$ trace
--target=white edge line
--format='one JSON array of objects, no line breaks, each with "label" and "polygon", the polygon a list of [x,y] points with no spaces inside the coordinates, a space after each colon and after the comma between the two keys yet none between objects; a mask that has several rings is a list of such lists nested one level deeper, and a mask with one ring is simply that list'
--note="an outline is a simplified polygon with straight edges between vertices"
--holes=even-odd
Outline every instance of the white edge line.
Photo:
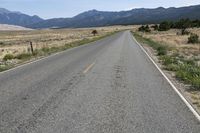
[{"label": "white edge line", "polygon": [[187,106],[190,110],[195,116],[198,120],[199,122],[200,120],[200,115],[198,113],[193,107],[186,99],[179,91],[175,86],[164,73],[155,62],[143,47],[134,37],[133,34],[132,36],[135,41],[139,46],[142,50],[147,56],[150,60],[155,66],[164,77],[175,91],[179,96],[182,100]]}]

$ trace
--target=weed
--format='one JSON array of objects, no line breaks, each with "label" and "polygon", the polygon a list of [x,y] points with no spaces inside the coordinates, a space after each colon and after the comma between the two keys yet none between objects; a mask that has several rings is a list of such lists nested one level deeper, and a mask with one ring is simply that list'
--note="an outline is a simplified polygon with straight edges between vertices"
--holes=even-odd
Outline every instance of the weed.
[{"label": "weed", "polygon": [[15,58],[14,57],[12,54],[6,54],[3,59],[3,61],[11,60]]},{"label": "weed", "polygon": [[18,55],[14,57],[17,59],[22,60],[26,60],[31,58],[32,54],[28,53],[24,53],[20,54],[18,54]]},{"label": "weed", "polygon": [[191,34],[189,38],[188,39],[188,43],[192,43],[192,44],[200,42],[199,41],[199,36],[196,34]]}]

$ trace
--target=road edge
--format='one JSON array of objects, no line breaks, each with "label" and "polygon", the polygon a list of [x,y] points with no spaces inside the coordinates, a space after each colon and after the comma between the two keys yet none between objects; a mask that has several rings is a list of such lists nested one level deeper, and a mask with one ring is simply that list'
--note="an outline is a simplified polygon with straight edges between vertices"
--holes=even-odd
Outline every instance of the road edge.
[{"label": "road edge", "polygon": [[25,66],[30,64],[38,62],[46,59],[52,57],[63,53],[66,52],[79,48],[84,47],[93,43],[99,41],[108,37],[116,34],[122,31],[118,31],[116,32],[112,33],[114,34],[108,35],[107,35],[104,37],[92,42],[86,43],[83,45],[78,46],[67,49],[62,51],[56,52],[50,55],[44,56],[37,59],[31,61],[31,60],[15,66],[11,68],[0,72],[0,74],[3,74],[14,70]]},{"label": "road edge", "polygon": [[200,115],[196,110],[188,101],[182,94],[169,79],[166,75],[161,69],[155,62],[152,58],[147,52],[144,48],[135,38],[132,34],[131,34],[133,38],[133,39],[141,49],[146,55],[149,59],[159,71],[162,75],[167,81],[173,89],[178,95],[181,99],[186,105],[189,109],[194,115],[200,123]]}]

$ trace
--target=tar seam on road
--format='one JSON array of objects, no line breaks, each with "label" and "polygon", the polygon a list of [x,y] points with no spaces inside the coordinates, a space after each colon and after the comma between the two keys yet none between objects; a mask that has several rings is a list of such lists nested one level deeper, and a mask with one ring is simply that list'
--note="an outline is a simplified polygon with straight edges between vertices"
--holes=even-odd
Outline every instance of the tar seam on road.
[{"label": "tar seam on road", "polygon": [[200,116],[199,114],[193,107],[179,91],[175,86],[164,73],[155,62],[143,47],[134,37],[133,38],[138,45],[141,49],[147,56],[150,60],[155,66],[167,81],[170,85],[175,91],[186,105],[195,116],[198,120],[199,122],[200,120]]},{"label": "tar seam on road", "polygon": [[93,62],[93,63],[87,66],[83,72],[85,75],[95,64],[95,62]]}]

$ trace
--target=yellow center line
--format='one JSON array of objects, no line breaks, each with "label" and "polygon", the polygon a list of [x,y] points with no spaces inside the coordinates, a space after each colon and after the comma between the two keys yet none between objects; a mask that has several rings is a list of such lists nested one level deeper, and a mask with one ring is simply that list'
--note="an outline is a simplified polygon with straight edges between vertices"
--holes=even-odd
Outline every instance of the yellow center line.
[{"label": "yellow center line", "polygon": [[91,63],[93,64],[88,65],[84,71],[83,72],[85,75],[95,64],[95,62]]}]

